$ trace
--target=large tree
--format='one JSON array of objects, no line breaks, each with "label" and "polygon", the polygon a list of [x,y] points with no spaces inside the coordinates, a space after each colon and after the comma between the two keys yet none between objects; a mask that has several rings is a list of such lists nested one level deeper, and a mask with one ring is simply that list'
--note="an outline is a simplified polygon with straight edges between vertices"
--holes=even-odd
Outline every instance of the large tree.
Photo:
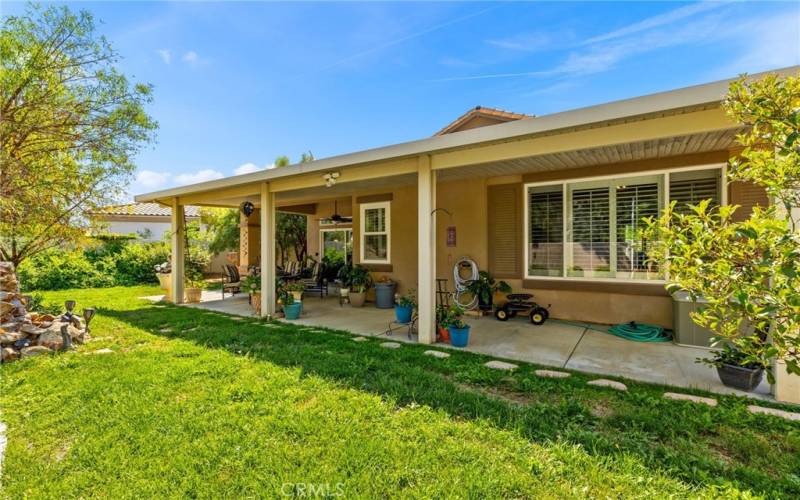
[{"label": "large tree", "polygon": [[90,223],[86,213],[119,198],[135,169],[132,158],[144,144],[152,140],[156,124],[143,109],[151,99],[151,86],[131,83],[115,68],[119,57],[103,36],[96,33],[92,14],[85,11],[74,13],[65,7],[42,7],[31,5],[24,15],[4,18],[0,35],[0,186],[0,259],[18,264],[26,258],[46,249],[74,241],[82,236]]},{"label": "large tree", "polygon": [[800,205],[800,75],[786,78],[771,76],[755,82],[742,78],[731,85],[724,107],[732,118],[746,126],[746,131],[737,138],[744,150],[731,160],[728,172],[729,181],[751,182],[764,188],[773,202],[769,208],[757,208],[744,220],[733,215],[739,208],[734,206],[712,207],[706,199],[686,215],[675,210],[675,205],[668,207],[659,219],[650,222],[651,239],[663,242],[653,255],[669,272],[670,290],[687,290],[692,297],[705,299],[702,310],[693,315],[693,320],[727,341],[745,356],[747,364],[767,367],[774,358],[783,359],[789,373],[800,374],[800,234],[798,228]]}]

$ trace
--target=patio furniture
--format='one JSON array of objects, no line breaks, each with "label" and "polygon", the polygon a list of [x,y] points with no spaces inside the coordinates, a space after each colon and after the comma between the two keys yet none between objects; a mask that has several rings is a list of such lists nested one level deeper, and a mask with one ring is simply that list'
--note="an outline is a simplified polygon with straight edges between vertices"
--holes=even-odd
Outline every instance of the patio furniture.
[{"label": "patio furniture", "polygon": [[389,322],[389,327],[383,334],[387,336],[392,336],[395,331],[402,330],[403,328],[407,328],[407,336],[409,340],[412,340],[412,335],[416,332],[416,328],[418,317],[419,316],[415,313],[412,317],[411,321],[406,323],[401,322],[394,320]]},{"label": "patio furniture", "polygon": [[222,300],[224,300],[226,290],[230,292],[232,296],[241,291],[241,278],[237,268],[232,265],[225,265],[226,274],[223,278],[222,291]]},{"label": "patio furniture", "polygon": [[305,291],[307,294],[314,293],[319,293],[321,299],[327,292],[327,286],[324,282],[321,263],[317,262],[312,268],[311,277],[300,280],[305,284]]},{"label": "patio furniture", "polygon": [[286,281],[291,280],[295,280],[300,278],[303,270],[300,262],[296,261],[290,261],[283,270],[279,269],[279,279]]}]

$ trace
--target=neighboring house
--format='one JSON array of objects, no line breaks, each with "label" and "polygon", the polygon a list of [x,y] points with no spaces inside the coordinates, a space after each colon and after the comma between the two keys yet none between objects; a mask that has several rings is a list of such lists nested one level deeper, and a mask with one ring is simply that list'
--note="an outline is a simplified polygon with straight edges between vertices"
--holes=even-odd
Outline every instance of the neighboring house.
[{"label": "neighboring house", "polygon": [[[436,277],[452,280],[454,261],[468,255],[482,268],[510,283],[515,291],[534,293],[539,303],[552,304],[552,317],[609,324],[632,321],[672,326],[672,300],[665,290],[665,276],[645,259],[649,242],[642,238],[642,219],[675,200],[681,206],[708,197],[718,203],[743,205],[739,216],[745,216],[754,205],[768,203],[763,189],[745,183],[727,184],[725,171],[728,159],[739,151],[734,136],[743,129],[720,108],[730,81],[722,81],[536,117],[476,107],[432,137],[319,160],[140,195],[137,201],[162,203],[180,214],[186,205],[238,206],[247,201],[258,207],[249,218],[243,216],[240,264],[263,263],[262,312],[274,312],[274,231],[275,210],[308,214],[315,231],[338,229],[352,238],[352,260],[380,275],[385,273],[400,284],[401,291],[416,287],[419,301],[419,341],[433,343]],[[322,236],[309,238],[310,255],[320,252]],[[798,73],[796,67],[775,71],[785,75]],[[334,205],[342,223],[332,223]],[[183,298],[177,286],[172,288],[177,299]],[[183,242],[176,238],[173,242],[177,250]]]},{"label": "neighboring house", "polygon": [[[128,204],[103,207],[92,214],[95,220],[105,224],[109,233],[119,235],[136,235],[140,241],[147,242],[162,241],[165,233],[171,230],[171,209],[156,203],[130,203]],[[200,220],[200,206],[186,206],[185,211],[187,223]]]}]

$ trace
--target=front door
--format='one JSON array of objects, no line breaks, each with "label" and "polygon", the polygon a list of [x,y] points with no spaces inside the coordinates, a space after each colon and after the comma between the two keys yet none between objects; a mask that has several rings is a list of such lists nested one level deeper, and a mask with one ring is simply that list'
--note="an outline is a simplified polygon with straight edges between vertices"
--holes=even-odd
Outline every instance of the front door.
[{"label": "front door", "polygon": [[342,229],[321,229],[320,233],[322,256],[325,261],[331,263],[339,262],[348,263],[352,262],[352,229],[348,228]]}]

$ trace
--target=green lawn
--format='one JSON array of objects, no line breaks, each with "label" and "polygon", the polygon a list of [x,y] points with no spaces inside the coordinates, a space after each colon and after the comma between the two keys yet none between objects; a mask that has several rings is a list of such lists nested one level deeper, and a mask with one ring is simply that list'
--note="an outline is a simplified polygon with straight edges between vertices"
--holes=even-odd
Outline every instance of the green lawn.
[{"label": "green lawn", "polygon": [[[100,307],[93,328],[94,341],[71,353],[30,359],[2,366],[0,387],[1,419],[9,428],[2,491],[5,497],[268,497],[317,493],[355,497],[571,497],[800,496],[800,425],[769,416],[748,414],[745,399],[721,396],[719,408],[661,399],[662,387],[628,382],[627,394],[584,385],[588,377],[577,373],[567,381],[536,378],[533,365],[522,365],[512,376],[482,367],[487,357],[458,351],[445,361],[422,355],[425,346],[405,345],[399,350],[382,349],[377,338],[358,343],[346,332],[321,332],[295,326],[233,320],[225,315],[139,301],[136,297],[158,293],[153,287],[53,292],[45,295],[51,303],[74,297],[80,304]],[[108,347],[116,353],[90,356],[85,352]]]}]

